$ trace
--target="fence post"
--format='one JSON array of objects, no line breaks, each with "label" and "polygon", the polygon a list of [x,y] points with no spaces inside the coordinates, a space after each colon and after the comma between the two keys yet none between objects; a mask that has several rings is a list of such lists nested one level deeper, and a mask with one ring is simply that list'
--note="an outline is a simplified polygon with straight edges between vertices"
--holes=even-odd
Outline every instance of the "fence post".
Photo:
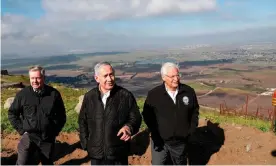
[{"label": "fence post", "polygon": [[258,118],[259,106],[257,106],[257,111],[255,117],[256,118]]},{"label": "fence post", "polygon": [[274,114],[272,116],[271,129],[271,130],[276,132],[276,106],[274,106]]},{"label": "fence post", "polygon": [[272,98],[272,104],[274,107],[274,111],[272,121],[272,126],[271,127],[272,131],[276,132],[276,90],[275,90],[273,95]]},{"label": "fence post", "polygon": [[246,115],[245,115],[247,118],[248,108],[248,98],[249,96],[247,94],[246,103]]}]

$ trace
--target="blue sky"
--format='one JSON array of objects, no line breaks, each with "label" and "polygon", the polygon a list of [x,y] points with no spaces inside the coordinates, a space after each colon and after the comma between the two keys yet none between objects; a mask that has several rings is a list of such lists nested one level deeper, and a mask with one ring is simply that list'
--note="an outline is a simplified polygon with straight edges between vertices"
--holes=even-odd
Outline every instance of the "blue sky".
[{"label": "blue sky", "polygon": [[[150,38],[153,43],[155,42],[154,38],[163,37],[181,37],[228,32],[233,32],[248,29],[257,29],[269,27],[276,27],[276,0],[171,0],[88,0],[3,0],[1,4],[2,28],[2,53],[11,54],[35,54],[43,52],[48,54],[74,52],[101,51],[131,47],[145,43]],[[17,53],[15,50],[21,50]]]}]

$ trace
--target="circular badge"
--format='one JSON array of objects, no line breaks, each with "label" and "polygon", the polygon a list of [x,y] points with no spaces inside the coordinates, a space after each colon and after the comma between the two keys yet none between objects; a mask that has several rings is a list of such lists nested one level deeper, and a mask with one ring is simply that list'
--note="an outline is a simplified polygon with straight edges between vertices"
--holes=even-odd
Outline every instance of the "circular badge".
[{"label": "circular badge", "polygon": [[189,103],[189,98],[186,96],[184,96],[183,99],[183,103],[186,105],[190,104]]}]

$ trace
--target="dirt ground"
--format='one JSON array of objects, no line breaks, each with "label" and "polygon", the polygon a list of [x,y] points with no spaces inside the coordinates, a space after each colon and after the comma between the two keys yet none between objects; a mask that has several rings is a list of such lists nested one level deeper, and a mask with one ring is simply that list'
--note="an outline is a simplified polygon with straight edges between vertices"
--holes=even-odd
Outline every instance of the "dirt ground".
[{"label": "dirt ground", "polygon": [[[190,164],[195,164],[197,165],[206,164],[210,165],[217,164],[221,165],[232,164],[238,165],[243,164],[254,164],[259,165],[276,164],[276,135],[270,132],[264,133],[256,129],[232,124],[220,125],[214,124],[203,119],[200,119],[200,127],[198,127],[196,132],[190,140],[188,154]],[[82,165],[89,164],[89,159],[85,151],[81,150],[79,142],[79,138],[77,133],[61,133],[57,138],[56,150],[54,159],[56,165]],[[150,148],[149,133],[145,130],[133,137],[131,145],[131,153],[129,157],[129,165],[151,165],[151,155]],[[20,136],[13,134],[6,135],[2,133],[1,138],[2,142],[1,163],[5,165],[11,164],[11,165],[15,164],[17,156],[16,152],[18,143]]]}]

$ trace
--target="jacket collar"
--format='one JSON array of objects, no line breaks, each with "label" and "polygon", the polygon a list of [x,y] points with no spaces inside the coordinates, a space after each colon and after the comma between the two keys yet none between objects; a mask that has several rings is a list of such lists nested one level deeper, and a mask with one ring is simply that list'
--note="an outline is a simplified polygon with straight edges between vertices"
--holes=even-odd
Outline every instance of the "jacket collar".
[{"label": "jacket collar", "polygon": [[43,87],[39,92],[40,93],[36,92],[35,91],[31,85],[29,86],[29,90],[36,96],[44,96],[46,94],[47,90],[45,89],[47,89],[47,85],[45,83]]}]

